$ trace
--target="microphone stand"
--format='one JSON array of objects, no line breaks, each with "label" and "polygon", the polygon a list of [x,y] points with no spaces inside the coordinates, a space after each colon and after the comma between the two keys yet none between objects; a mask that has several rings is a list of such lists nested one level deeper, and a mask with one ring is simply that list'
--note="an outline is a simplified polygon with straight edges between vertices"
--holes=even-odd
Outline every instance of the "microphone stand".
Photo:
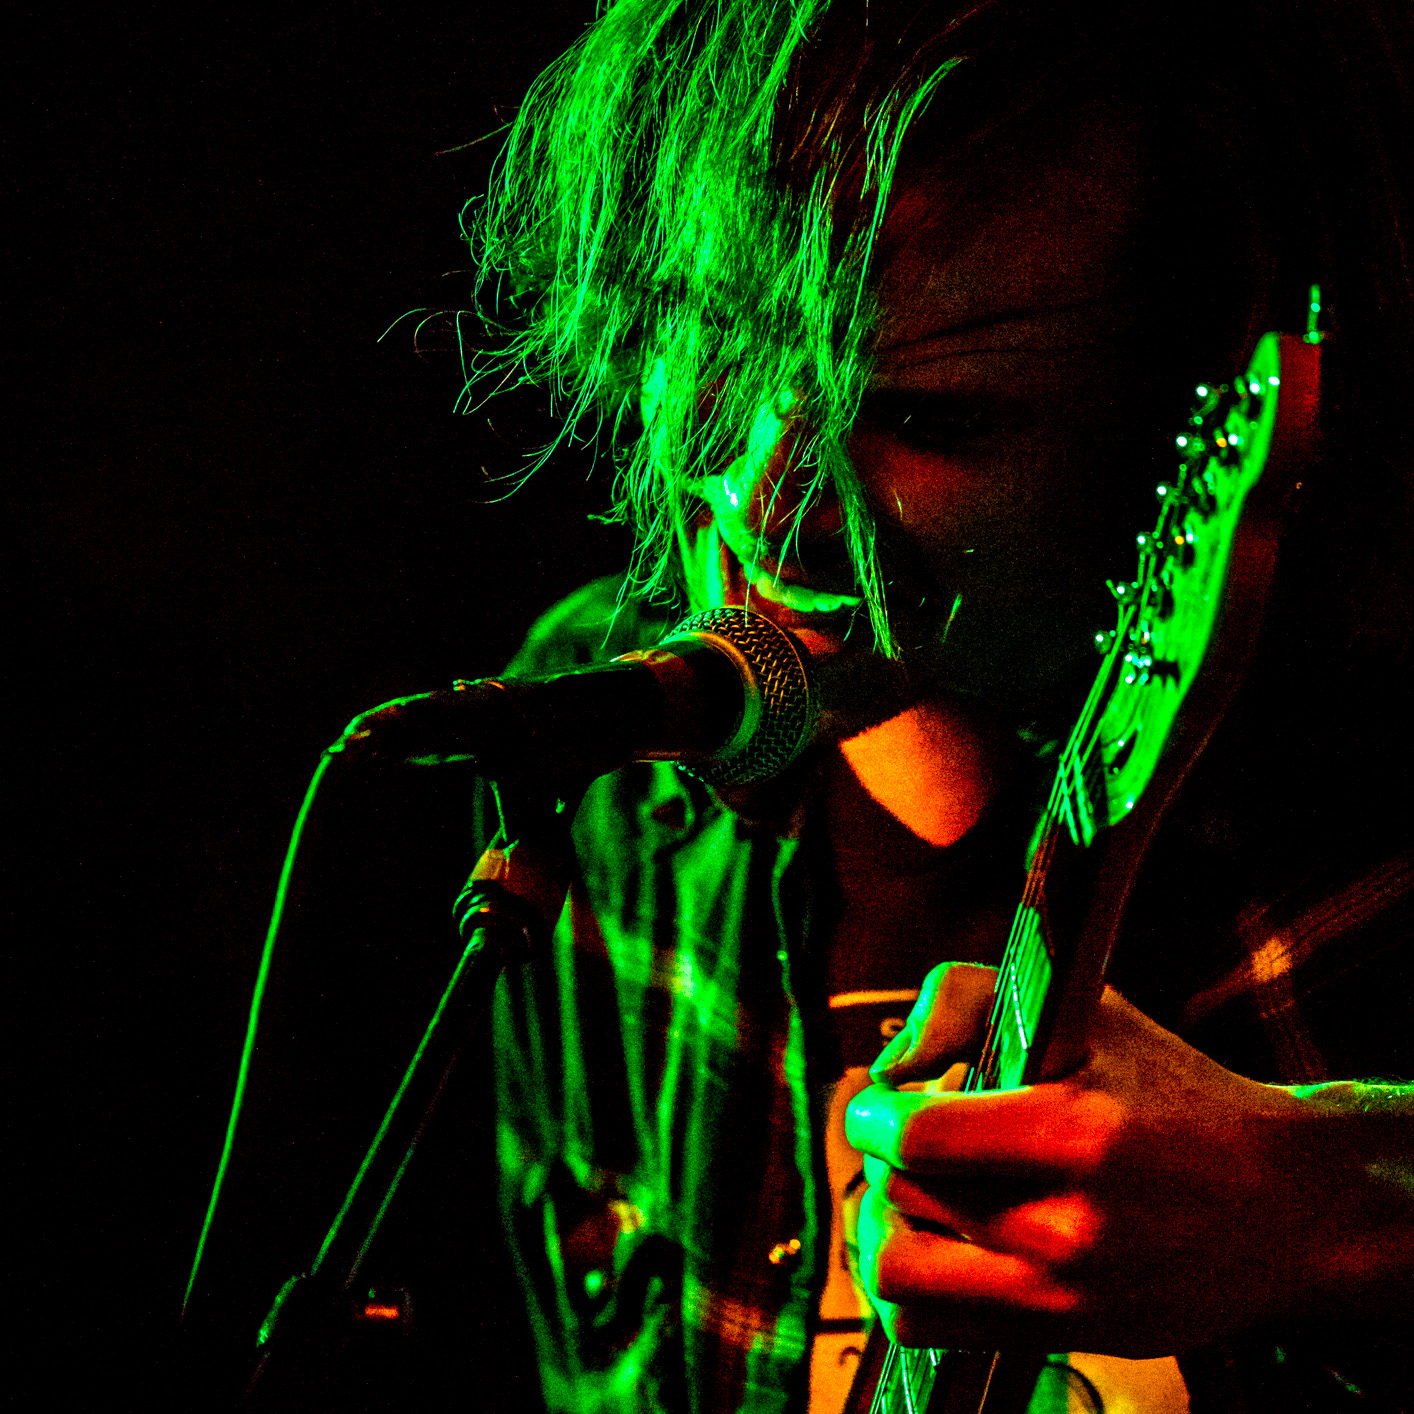
[{"label": "microphone stand", "polygon": [[314,1348],[330,1353],[349,1338],[359,1321],[408,1324],[407,1300],[400,1294],[354,1296],[363,1262],[475,1028],[488,1010],[502,969],[545,952],[569,886],[569,809],[592,778],[629,760],[672,759],[688,763],[704,781],[726,783],[763,779],[789,764],[812,735],[819,708],[811,689],[809,653],[767,618],[730,607],[695,614],[677,626],[664,643],[594,668],[535,678],[457,682],[451,691],[396,699],[357,717],[326,755],[309,789],[286,860],[256,992],[227,1140],[188,1285],[189,1297],[220,1190],[241,1100],[265,974],[300,830],[321,776],[332,758],[353,748],[416,764],[473,760],[503,803],[497,784],[511,784],[524,829],[511,833],[503,811],[499,839],[515,843],[486,850],[457,906],[463,951],[350,1189],[312,1264],[284,1283],[259,1331],[259,1363],[246,1393],[265,1397],[298,1369],[285,1350]]},{"label": "microphone stand", "polygon": [[[510,844],[493,845],[484,852],[454,909],[463,946],[448,981],[337,1214],[309,1267],[286,1280],[277,1295],[257,1335],[258,1360],[245,1397],[265,1407],[277,1407],[281,1395],[307,1395],[307,1382],[332,1361],[362,1327],[409,1324],[406,1292],[360,1292],[360,1271],[405,1174],[452,1081],[454,1070],[488,1018],[498,979],[506,967],[547,955],[549,935],[567,894],[569,874],[567,824],[573,813],[563,798],[524,817],[535,822]],[[498,841],[507,838],[504,812]],[[502,795],[492,782],[499,810]]]}]

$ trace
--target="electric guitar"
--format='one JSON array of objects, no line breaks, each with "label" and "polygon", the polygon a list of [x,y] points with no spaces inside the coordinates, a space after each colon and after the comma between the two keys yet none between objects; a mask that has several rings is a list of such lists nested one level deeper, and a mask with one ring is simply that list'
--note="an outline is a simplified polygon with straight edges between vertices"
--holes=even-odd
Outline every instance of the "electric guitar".
[{"label": "electric guitar", "polygon": [[[1200,385],[1188,423],[1175,439],[1175,472],[1156,488],[1160,508],[1154,530],[1138,535],[1138,566],[1133,580],[1110,584],[1119,611],[1116,628],[1096,638],[1104,659],[1060,762],[1033,848],[1028,877],[1001,963],[984,1043],[963,1088],[970,1091],[1006,1089],[1067,1073],[1078,1061],[1128,893],[1161,816],[1223,714],[1251,654],[1274,570],[1282,506],[1313,428],[1318,389],[1318,345],[1269,333],[1261,338],[1246,374],[1228,385]],[[975,1352],[902,1348],[875,1327],[851,1391],[845,1414],[1011,1414],[1025,1410],[1046,1355],[1027,1351]]]}]

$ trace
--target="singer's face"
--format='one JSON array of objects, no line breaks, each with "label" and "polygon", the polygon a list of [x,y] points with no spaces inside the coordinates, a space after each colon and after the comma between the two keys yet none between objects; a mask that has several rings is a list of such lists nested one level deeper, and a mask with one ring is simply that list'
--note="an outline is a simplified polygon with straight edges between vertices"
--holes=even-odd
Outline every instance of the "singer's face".
[{"label": "singer's face", "polygon": [[[1092,111],[1045,138],[995,151],[961,170],[899,193],[882,237],[882,319],[870,385],[850,442],[851,455],[875,518],[892,627],[918,691],[974,693],[1019,710],[1036,706],[1093,653],[1093,634],[1113,621],[1105,579],[1132,573],[1135,534],[1154,513],[1155,450],[1164,429],[1151,359],[1146,358],[1133,274],[1143,162],[1140,144],[1120,120]],[[758,452],[733,462],[712,502],[721,551],[704,532],[695,571],[711,597],[763,611],[798,634],[816,657],[869,653],[874,639],[857,599],[834,504],[828,498],[807,511],[797,552],[783,560],[774,550],[799,502],[792,452],[801,430],[784,421],[776,439],[753,437]],[[745,569],[755,551],[762,555],[749,585]]]}]

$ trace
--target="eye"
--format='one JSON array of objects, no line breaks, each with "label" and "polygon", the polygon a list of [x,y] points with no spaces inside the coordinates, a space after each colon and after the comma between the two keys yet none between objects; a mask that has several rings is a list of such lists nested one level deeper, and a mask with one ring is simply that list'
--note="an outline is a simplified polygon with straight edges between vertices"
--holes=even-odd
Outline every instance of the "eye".
[{"label": "eye", "polygon": [[988,411],[952,398],[925,392],[889,390],[866,395],[859,415],[870,427],[915,450],[943,454],[957,453],[994,430],[994,420]]}]

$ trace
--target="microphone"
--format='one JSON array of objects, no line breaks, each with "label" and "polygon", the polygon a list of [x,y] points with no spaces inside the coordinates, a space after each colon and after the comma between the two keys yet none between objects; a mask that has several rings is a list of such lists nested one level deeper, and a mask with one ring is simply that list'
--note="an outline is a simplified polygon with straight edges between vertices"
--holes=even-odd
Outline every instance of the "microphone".
[{"label": "microphone", "polygon": [[725,606],[696,614],[679,623],[656,647],[625,654],[611,662],[537,678],[495,678],[455,683],[451,689],[394,700],[355,717],[329,753],[357,750],[421,765],[470,759],[488,777],[536,775],[547,784],[600,775],[632,760],[673,760],[691,774],[713,786],[734,786],[767,779],[788,767],[810,740],[819,711],[808,652],[792,635],[763,615]]}]

